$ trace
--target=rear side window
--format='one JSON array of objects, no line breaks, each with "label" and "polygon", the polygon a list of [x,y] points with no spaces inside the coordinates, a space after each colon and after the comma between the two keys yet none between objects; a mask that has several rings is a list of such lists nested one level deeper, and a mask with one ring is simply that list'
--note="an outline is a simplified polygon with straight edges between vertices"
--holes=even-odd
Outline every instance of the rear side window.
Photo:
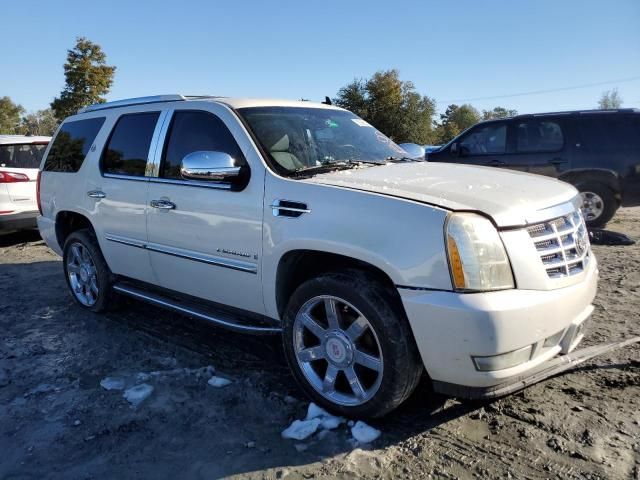
[{"label": "rear side window", "polygon": [[63,172],[77,172],[80,168],[88,152],[105,120],[105,117],[97,117],[88,119],[69,122],[62,125],[54,140],[45,162],[44,171]]},{"label": "rear side window", "polygon": [[148,112],[120,116],[103,151],[102,160],[102,173],[135,176],[144,176],[146,168],[149,150],[154,130],[159,116],[159,112]]},{"label": "rear side window", "polygon": [[520,153],[547,152],[559,151],[563,148],[564,140],[562,130],[560,126],[557,122],[545,120],[532,119],[517,123],[516,128],[517,138],[516,151]]},{"label": "rear side window", "polygon": [[226,153],[235,159],[237,166],[245,164],[244,157],[237,143],[223,121],[211,113],[199,111],[178,111],[174,113],[169,135],[164,151],[160,177],[174,179],[182,179],[180,172],[180,166],[183,158],[190,153],[198,151],[216,151]]},{"label": "rear side window", "polygon": [[43,144],[30,144],[0,145],[0,167],[17,168],[39,168],[47,143]]},{"label": "rear side window", "polygon": [[615,114],[604,113],[595,115],[586,115],[579,118],[580,132],[580,142],[582,151],[592,153],[621,153],[631,148],[630,141],[634,136],[630,123],[624,116]]}]

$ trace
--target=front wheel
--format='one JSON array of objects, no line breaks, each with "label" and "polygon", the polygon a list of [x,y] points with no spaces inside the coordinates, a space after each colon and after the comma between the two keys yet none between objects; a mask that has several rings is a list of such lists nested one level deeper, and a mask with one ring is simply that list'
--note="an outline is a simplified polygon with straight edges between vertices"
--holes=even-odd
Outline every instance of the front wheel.
[{"label": "front wheel", "polygon": [[350,272],[327,274],[304,282],[295,292],[290,300],[284,320],[284,347],[288,362],[298,382],[310,398],[327,409],[342,415],[361,418],[381,416],[399,406],[411,393],[419,382],[423,367],[407,320],[401,306],[392,293],[373,278],[361,272]]}]

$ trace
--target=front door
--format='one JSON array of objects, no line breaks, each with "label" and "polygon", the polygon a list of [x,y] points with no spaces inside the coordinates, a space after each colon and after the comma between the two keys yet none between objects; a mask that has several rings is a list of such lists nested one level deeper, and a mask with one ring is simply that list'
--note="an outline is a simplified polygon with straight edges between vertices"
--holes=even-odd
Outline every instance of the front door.
[{"label": "front door", "polygon": [[457,145],[458,162],[483,166],[506,166],[505,158],[507,133],[507,122],[487,122],[479,125],[470,130],[460,139]]},{"label": "front door", "polygon": [[212,181],[184,179],[180,171],[181,160],[188,154],[199,151],[213,151],[227,153],[236,160],[236,165],[244,165],[248,168],[246,153],[253,149],[235,116],[227,109],[219,105],[203,102],[202,110],[175,109],[166,125],[164,148],[156,154],[157,176],[149,182],[147,225],[149,243],[147,247],[158,283],[165,288],[223,304],[258,313],[264,313],[262,294],[260,264],[262,251],[262,222],[264,179],[264,168],[253,164],[247,181],[240,185]]}]

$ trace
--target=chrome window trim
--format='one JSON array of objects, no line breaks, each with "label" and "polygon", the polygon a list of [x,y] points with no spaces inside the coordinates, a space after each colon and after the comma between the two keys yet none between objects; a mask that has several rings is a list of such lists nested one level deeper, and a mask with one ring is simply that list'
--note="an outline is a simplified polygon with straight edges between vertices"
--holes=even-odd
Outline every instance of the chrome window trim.
[{"label": "chrome window trim", "polygon": [[186,252],[180,249],[145,242],[129,238],[111,234],[106,234],[105,238],[109,241],[150,251],[165,254],[198,262],[253,274],[257,274],[258,270],[257,266],[251,263],[216,256],[201,254],[194,252]]},{"label": "chrome window trim", "polygon": [[190,180],[186,180],[166,179],[158,177],[147,177],[148,181],[152,183],[161,183],[168,184],[183,185],[193,187],[198,187],[211,188],[223,190],[229,190],[232,188],[232,184],[220,182],[211,181],[213,182],[204,181]]},{"label": "chrome window trim", "polygon": [[104,178],[108,178],[124,180],[135,181],[148,182],[150,178],[151,177],[143,176],[138,176],[118,174],[103,173],[102,176]]}]

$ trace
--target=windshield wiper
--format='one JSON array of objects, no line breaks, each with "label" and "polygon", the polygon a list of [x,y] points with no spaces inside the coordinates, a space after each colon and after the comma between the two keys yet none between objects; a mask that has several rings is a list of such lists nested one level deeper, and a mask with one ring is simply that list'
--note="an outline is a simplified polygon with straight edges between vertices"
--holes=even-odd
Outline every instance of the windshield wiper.
[{"label": "windshield wiper", "polygon": [[405,156],[402,157],[398,157],[390,156],[385,159],[388,161],[396,163],[401,162],[407,161],[414,162],[423,162],[426,160],[422,159],[417,159]]},{"label": "windshield wiper", "polygon": [[309,167],[294,171],[289,175],[294,177],[307,176],[323,173],[335,170],[341,170],[355,168],[361,165],[383,165],[387,162],[364,160],[358,160],[346,159],[348,160],[328,161],[316,166]]}]

